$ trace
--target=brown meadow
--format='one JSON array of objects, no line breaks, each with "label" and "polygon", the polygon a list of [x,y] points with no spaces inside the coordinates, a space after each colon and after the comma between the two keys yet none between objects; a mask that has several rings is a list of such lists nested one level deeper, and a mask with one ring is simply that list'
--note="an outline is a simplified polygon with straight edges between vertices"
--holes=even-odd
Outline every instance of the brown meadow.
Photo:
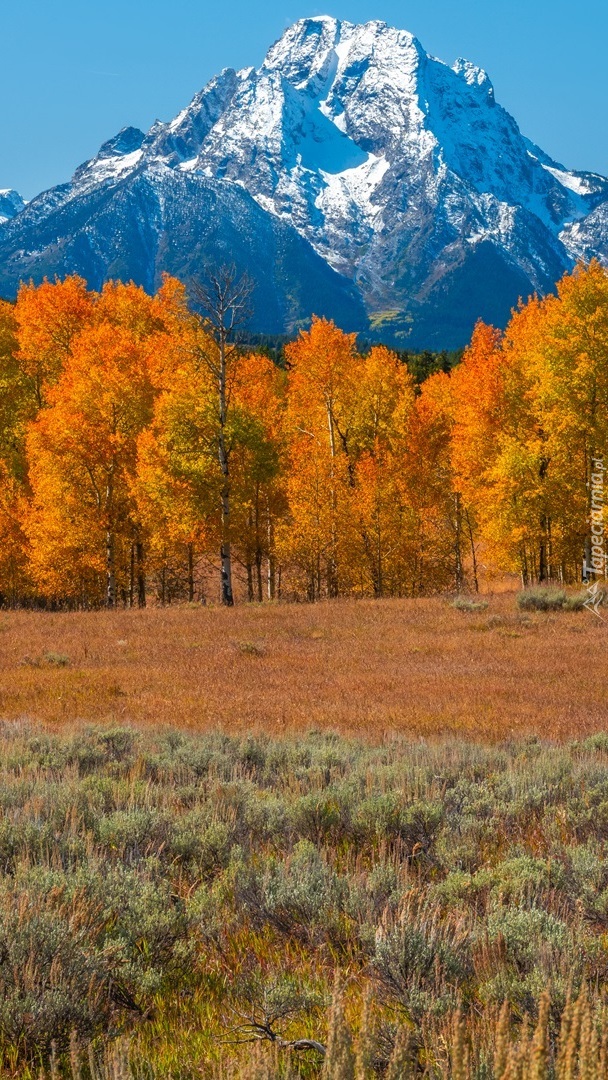
[{"label": "brown meadow", "polygon": [[450,734],[487,741],[535,734],[559,741],[583,737],[606,726],[608,715],[608,623],[587,612],[519,613],[512,593],[490,594],[486,611],[456,611],[446,599],[333,601],[310,605],[245,605],[232,609],[192,606],[84,613],[5,612],[0,615],[0,716],[70,726],[82,721],[161,726],[171,724],[190,730],[264,731],[271,735],[317,729],[380,740],[394,732],[424,736]]}]

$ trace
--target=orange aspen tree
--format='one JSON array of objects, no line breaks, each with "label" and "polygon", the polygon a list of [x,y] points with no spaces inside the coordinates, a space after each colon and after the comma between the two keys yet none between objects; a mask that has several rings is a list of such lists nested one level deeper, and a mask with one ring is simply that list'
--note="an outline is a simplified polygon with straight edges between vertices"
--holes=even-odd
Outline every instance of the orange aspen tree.
[{"label": "orange aspen tree", "polygon": [[[502,333],[494,327],[478,322],[460,364],[452,371],[449,382],[449,409],[451,416],[450,462],[454,495],[456,543],[461,552],[468,548],[474,585],[478,588],[476,537],[479,531],[487,545],[500,513],[500,500],[496,482],[492,479],[505,419],[504,356],[501,347]],[[457,575],[457,588],[462,582],[462,575]]]},{"label": "orange aspen tree", "polygon": [[519,571],[523,583],[549,581],[555,574],[554,564],[556,531],[554,487],[555,471],[551,466],[549,434],[538,406],[538,375],[535,362],[539,337],[549,307],[556,300],[553,296],[540,301],[533,298],[515,312],[505,332],[502,344],[502,373],[503,395],[500,432],[496,440],[496,457],[490,475],[496,502],[495,512],[488,520],[489,549],[499,566]]},{"label": "orange aspen tree", "polygon": [[138,525],[132,486],[135,474],[137,438],[151,417],[153,390],[147,367],[145,350],[126,328],[100,323],[87,328],[71,341],[71,350],[56,385],[46,393],[47,404],[28,432],[28,453],[32,491],[32,507],[28,522],[33,569],[43,593],[70,596],[77,602],[91,589],[95,600],[99,598],[99,582],[103,577],[105,603],[109,608],[116,605],[119,585],[126,600],[128,573],[128,552]]},{"label": "orange aspen tree", "polygon": [[[414,592],[420,594],[454,588],[459,591],[466,582],[465,551],[472,542],[468,512],[455,478],[452,460],[453,406],[451,377],[444,373],[438,373],[426,379],[416,400],[408,432],[406,482],[409,502],[415,514],[417,537],[415,556],[416,575]],[[469,552],[471,559],[471,579],[476,584],[476,559],[473,547]]]},{"label": "orange aspen tree", "polygon": [[25,455],[25,427],[30,411],[29,388],[18,361],[17,322],[13,305],[0,301],[0,605],[7,603],[13,607],[23,598],[28,588],[26,540],[22,525],[27,493],[27,465]]},{"label": "orange aspen tree", "polygon": [[92,320],[97,294],[87,291],[86,281],[75,275],[53,283],[46,281],[37,287],[32,284],[21,285],[15,307],[15,316],[18,328],[19,356],[20,367],[30,391],[32,417],[45,402],[47,389],[53,386],[59,377],[63,366],[70,353],[73,338]]}]

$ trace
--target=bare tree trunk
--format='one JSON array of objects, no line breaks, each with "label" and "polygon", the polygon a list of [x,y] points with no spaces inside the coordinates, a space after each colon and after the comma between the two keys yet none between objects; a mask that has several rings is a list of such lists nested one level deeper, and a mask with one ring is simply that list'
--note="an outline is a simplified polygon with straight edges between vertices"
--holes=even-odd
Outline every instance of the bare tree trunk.
[{"label": "bare tree trunk", "polygon": [[[539,549],[539,562],[538,579],[540,583],[546,582],[547,576],[547,553],[545,539],[544,535],[540,542]],[[543,518],[541,521],[541,526],[544,534],[545,523]]]},{"label": "bare tree trunk", "polygon": [[338,590],[337,529],[337,493],[336,489],[334,463],[336,455],[336,448],[333,419],[331,405],[327,402],[327,416],[329,433],[331,457],[331,508],[332,512],[330,553],[327,568],[327,587],[329,597],[334,598],[338,596]]},{"label": "bare tree trunk", "polygon": [[115,562],[115,538],[111,529],[106,530],[106,606],[113,609],[116,605],[116,585]]},{"label": "bare tree trunk", "polygon": [[226,606],[233,606],[232,571],[232,566],[230,537],[230,502],[229,489],[222,492],[222,515],[221,519],[222,539],[220,550],[221,575],[220,586],[220,595],[222,604]]},{"label": "bare tree trunk", "polygon": [[459,492],[455,492],[455,584],[457,592],[461,592],[463,587],[464,581],[462,558],[462,546],[461,542],[462,530],[462,522],[461,499]]},{"label": "bare tree trunk", "polygon": [[525,545],[523,545],[520,552],[521,579],[523,588],[527,587],[529,583],[529,575],[527,559]]},{"label": "bare tree trunk", "polygon": [[[539,555],[538,578],[539,582],[543,583],[548,579],[549,573],[549,568],[548,561],[549,557],[548,544],[548,522],[547,515],[543,513],[540,520],[541,537],[539,547]],[[540,461],[539,472],[539,479],[544,482],[547,476],[550,460],[544,456]]]},{"label": "bare tree trunk", "polygon": [[315,599],[315,587],[316,575],[314,569],[310,575],[310,579],[308,589],[308,598],[309,602],[313,603]]},{"label": "bare tree trunk", "polygon": [[137,587],[138,607],[143,609],[146,605],[146,582],[144,562],[144,550],[142,542],[138,541],[136,545],[137,571]]},{"label": "bare tree trunk", "polygon": [[553,546],[552,542],[551,519],[549,516],[546,520],[547,524],[546,529],[547,557],[547,577],[550,582],[552,581],[554,576],[553,565]]},{"label": "bare tree trunk", "polygon": [[108,472],[105,499],[106,529],[106,607],[113,609],[116,605],[116,569],[115,536],[113,526],[113,518],[114,474],[115,463],[113,461]]},{"label": "bare tree trunk", "polygon": [[134,605],[135,575],[135,551],[136,545],[132,541],[130,551],[130,561],[129,582],[128,605],[131,610]]},{"label": "bare tree trunk", "polygon": [[472,524],[468,510],[466,510],[464,515],[466,520],[470,543],[473,577],[475,592],[478,593],[479,591],[478,572],[476,552]]},{"label": "bare tree trunk", "polygon": [[269,514],[268,527],[268,549],[267,572],[267,596],[269,600],[275,599],[276,577],[276,573],[274,553],[274,529]]},{"label": "bare tree trunk", "polygon": [[262,552],[258,546],[256,553],[255,559],[256,573],[257,601],[261,604],[263,601],[263,593],[262,570],[262,558],[263,560]]},{"label": "bare tree trunk", "polygon": [[248,592],[248,602],[252,603],[254,600],[253,568],[250,561],[246,565],[247,582]]},{"label": "bare tree trunk", "polygon": [[187,546],[188,568],[188,598],[191,603],[194,601],[194,551],[193,544],[189,543]]},{"label": "bare tree trunk", "polygon": [[206,284],[194,284],[194,294],[206,312],[207,320],[206,328],[213,338],[217,351],[211,355],[203,351],[203,360],[217,382],[218,394],[218,417],[219,421],[217,447],[219,464],[222,476],[221,499],[220,588],[221,603],[227,607],[234,604],[232,578],[231,533],[231,492],[230,453],[227,442],[228,407],[229,403],[228,386],[228,361],[238,362],[238,350],[230,340],[239,323],[245,321],[248,315],[248,303],[253,285],[245,275],[239,279],[233,267],[225,267],[210,276]]}]

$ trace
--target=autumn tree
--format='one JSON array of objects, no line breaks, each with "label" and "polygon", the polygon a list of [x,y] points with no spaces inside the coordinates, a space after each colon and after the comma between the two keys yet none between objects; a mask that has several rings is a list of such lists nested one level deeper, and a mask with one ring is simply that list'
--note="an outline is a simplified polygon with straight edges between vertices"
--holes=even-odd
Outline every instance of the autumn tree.
[{"label": "autumn tree", "polygon": [[608,379],[606,361],[608,346],[608,274],[595,262],[568,275],[559,283],[557,295],[540,300],[534,297],[515,311],[503,337],[491,328],[478,326],[469,349],[452,378],[455,414],[453,456],[459,483],[475,513],[488,555],[499,568],[519,571],[524,582],[553,580],[573,581],[579,576],[583,555],[590,550],[592,461],[608,452]]},{"label": "autumn tree", "polygon": [[608,452],[608,273],[594,260],[589,266],[579,266],[559,283],[557,297],[550,297],[542,306],[541,315],[531,341],[515,341],[513,347],[528,367],[533,381],[532,394],[536,430],[543,433],[542,463],[547,491],[547,548],[551,553],[551,574],[568,580],[578,574],[584,554],[587,566],[591,565],[592,531],[592,476],[595,472],[594,461],[606,459]]},{"label": "autumn tree", "polygon": [[110,608],[116,604],[119,585],[126,599],[134,584],[129,579],[129,556],[138,525],[132,490],[136,464],[137,437],[150,421],[154,393],[147,368],[145,348],[126,327],[100,322],[85,329],[71,342],[70,352],[56,385],[46,393],[47,404],[29,430],[28,452],[32,492],[32,507],[28,522],[34,572],[43,591],[51,595],[96,596],[96,582],[102,575],[105,581],[105,603]]},{"label": "autumn tree", "polygon": [[181,582],[173,592],[193,598],[201,566],[219,567],[222,603],[233,604],[237,566],[252,601],[280,594],[309,597],[416,595],[478,583],[478,549],[491,571],[519,571],[523,581],[576,581],[583,561],[606,570],[594,538],[604,525],[603,501],[598,497],[597,469],[608,453],[608,273],[595,262],[564,277],[555,295],[518,305],[504,334],[479,322],[460,365],[415,383],[403,359],[380,345],[361,353],[354,337],[321,318],[285,348],[286,370],[239,345],[236,331],[247,310],[251,283],[224,269],[195,289],[198,311],[191,309],[183,284],[167,276],[153,298],[136,286],[110,282],[94,293],[78,277],[21,288],[15,305],[0,302],[0,603],[15,604],[35,594],[76,605],[145,602],[146,576],[160,575],[162,599],[169,598],[168,571]]},{"label": "autumn tree", "polygon": [[[182,546],[188,552],[189,574],[189,596],[193,596],[192,571],[195,551],[209,553],[222,546],[227,523],[223,511],[224,474],[218,452],[217,383],[209,366],[198,358],[213,347],[204,341],[204,328],[195,320],[184,332],[166,386],[157,399],[152,424],[140,435],[137,484],[138,501],[153,543],[160,550]],[[279,475],[283,450],[281,419],[283,408],[283,374],[263,355],[240,356],[237,368],[231,370],[229,407],[222,433],[229,464],[230,494],[230,556],[246,567],[249,599],[263,598],[262,567],[266,560],[268,595],[274,595],[274,530],[284,502]]]},{"label": "autumn tree", "polygon": [[73,339],[92,319],[97,294],[87,291],[86,282],[75,274],[52,283],[45,280],[41,285],[24,284],[20,287],[15,308],[19,347],[18,356],[21,372],[28,388],[31,405],[31,417],[45,402],[47,390],[57,382],[64,364],[70,354]]},{"label": "autumn tree", "polygon": [[330,322],[313,319],[312,328],[287,349],[290,371],[288,405],[291,448],[287,487],[290,510],[289,526],[283,529],[283,558],[292,558],[305,572],[308,596],[313,600],[324,591],[330,596],[346,592],[379,595],[411,592],[420,587],[413,567],[419,545],[421,520],[409,446],[415,410],[415,386],[405,364],[389,350],[378,345],[363,356],[356,351],[354,335],[345,335]]},{"label": "autumn tree", "polygon": [[313,319],[311,328],[286,348],[286,355],[290,369],[288,403],[288,424],[291,436],[291,466],[288,484],[292,521],[285,556],[289,558],[289,548],[301,564],[305,564],[309,580],[309,594],[313,600],[324,585],[330,597],[338,596],[341,586],[341,575],[347,572],[347,566],[340,558],[340,547],[351,518],[349,511],[354,465],[352,440],[356,411],[356,384],[361,362],[355,348],[355,334],[343,334],[333,323],[323,319]]},{"label": "autumn tree", "polygon": [[[478,322],[474,330],[471,342],[464,353],[462,361],[451,374],[445,406],[450,418],[450,464],[453,476],[454,514],[456,525],[458,560],[462,563],[462,553],[469,548],[473,582],[478,588],[476,536],[482,525],[486,531],[486,541],[497,516],[499,499],[493,471],[497,457],[505,416],[504,355],[501,348],[502,334],[494,327]],[[462,585],[462,573],[458,575],[457,586]]]},{"label": "autumn tree", "polygon": [[220,495],[221,511],[220,568],[221,602],[230,607],[234,603],[232,575],[231,536],[231,447],[228,432],[230,415],[232,385],[237,371],[241,352],[235,338],[238,331],[248,319],[253,284],[246,275],[239,276],[235,268],[226,266],[209,273],[206,280],[192,284],[194,296],[203,313],[206,333],[197,352],[198,362],[206,367],[216,385],[217,409],[217,452],[222,478]]},{"label": "autumn tree", "polygon": [[355,414],[351,443],[353,501],[358,545],[366,572],[361,577],[363,592],[371,590],[376,597],[406,589],[405,579],[406,573],[402,559],[404,538],[410,535],[411,511],[406,491],[408,433],[415,401],[414,382],[406,367],[393,352],[382,346],[376,346],[362,359],[356,385]]},{"label": "autumn tree", "polygon": [[233,474],[233,534],[237,558],[245,568],[249,600],[261,602],[264,596],[263,568],[266,563],[266,595],[271,601],[277,594],[277,565],[275,537],[277,526],[286,516],[286,501],[284,473],[286,460],[285,411],[285,375],[265,355],[249,354],[240,360],[233,388],[233,407],[238,423],[234,423]]}]

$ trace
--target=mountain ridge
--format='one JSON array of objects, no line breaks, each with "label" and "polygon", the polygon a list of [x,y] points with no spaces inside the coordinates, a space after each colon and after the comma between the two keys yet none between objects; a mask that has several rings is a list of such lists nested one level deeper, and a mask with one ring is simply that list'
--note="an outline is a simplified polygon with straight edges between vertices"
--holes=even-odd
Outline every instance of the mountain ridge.
[{"label": "mountain ridge", "polygon": [[[147,133],[128,127],[102,145],[97,156],[76,169],[71,182],[41,195],[0,226],[0,293],[13,295],[20,277],[67,272],[77,267],[94,285],[109,276],[129,276],[152,289],[166,269],[187,279],[203,271],[203,264],[231,257],[256,277],[262,267],[268,284],[258,293],[252,330],[292,332],[314,313],[345,319],[349,328],[377,332],[400,346],[456,347],[465,343],[478,316],[503,326],[519,296],[548,291],[580,259],[596,257],[608,266],[608,180],[597,174],[568,170],[523,136],[515,121],[497,101],[487,72],[462,58],[451,67],[428,54],[413,35],[378,21],[356,24],[321,16],[295,22],[270,49],[260,68],[224,69],[169,123],[156,122]],[[279,249],[291,253],[272,269],[266,265]],[[177,235],[182,246],[180,259],[172,252]],[[277,303],[271,303],[270,289],[277,289]]]}]

